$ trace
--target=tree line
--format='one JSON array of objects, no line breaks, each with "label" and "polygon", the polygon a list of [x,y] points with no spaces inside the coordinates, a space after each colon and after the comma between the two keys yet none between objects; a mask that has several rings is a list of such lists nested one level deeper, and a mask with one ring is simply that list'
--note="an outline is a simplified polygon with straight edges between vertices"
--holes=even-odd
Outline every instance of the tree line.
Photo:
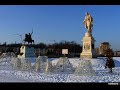
[{"label": "tree line", "polygon": [[[37,44],[33,44],[30,46],[34,47],[36,52],[34,53],[38,56],[39,55],[47,55],[49,57],[58,57],[62,56],[62,49],[68,49],[69,54],[66,56],[71,57],[79,57],[79,55],[82,51],[82,46],[74,41],[67,41],[63,40],[65,41],[56,42],[52,44],[48,44],[41,42]],[[16,55],[19,54],[21,45],[20,43],[14,43],[10,44],[2,43],[4,44],[0,44],[0,52],[3,53],[10,52],[14,52]]]}]

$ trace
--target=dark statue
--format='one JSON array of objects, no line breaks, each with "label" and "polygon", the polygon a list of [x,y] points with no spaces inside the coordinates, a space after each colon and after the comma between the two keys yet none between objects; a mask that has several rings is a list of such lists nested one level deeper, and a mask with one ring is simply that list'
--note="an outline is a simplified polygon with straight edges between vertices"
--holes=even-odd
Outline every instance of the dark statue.
[{"label": "dark statue", "polygon": [[34,41],[31,36],[32,36],[32,33],[34,32],[26,34],[25,35],[24,43],[27,42],[29,43],[27,44],[32,43],[30,44],[34,43]]}]

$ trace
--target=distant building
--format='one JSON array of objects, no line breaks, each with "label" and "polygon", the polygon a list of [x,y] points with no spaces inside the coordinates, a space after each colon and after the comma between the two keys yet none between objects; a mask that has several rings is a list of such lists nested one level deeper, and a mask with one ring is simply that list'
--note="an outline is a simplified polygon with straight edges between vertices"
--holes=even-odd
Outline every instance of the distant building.
[{"label": "distant building", "polygon": [[99,47],[96,47],[95,50],[97,55],[99,55]]},{"label": "distant building", "polygon": [[120,51],[114,51],[114,56],[120,56]]},{"label": "distant building", "polygon": [[43,55],[47,55],[48,50],[45,48],[41,49],[43,48],[36,48],[35,51],[36,56]]},{"label": "distant building", "polygon": [[101,44],[99,48],[99,55],[105,55],[106,50],[109,48],[110,48],[110,46],[109,42],[105,42],[101,43]]}]

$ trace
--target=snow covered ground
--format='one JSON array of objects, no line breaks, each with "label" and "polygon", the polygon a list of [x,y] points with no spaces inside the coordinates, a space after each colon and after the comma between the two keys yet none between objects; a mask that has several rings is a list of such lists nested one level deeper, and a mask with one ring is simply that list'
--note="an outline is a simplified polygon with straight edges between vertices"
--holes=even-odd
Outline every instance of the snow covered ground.
[{"label": "snow covered ground", "polygon": [[[26,71],[16,70],[12,69],[12,67],[10,63],[8,62],[9,60],[4,62],[4,61],[0,59],[1,63],[0,61],[0,82],[94,82],[96,83],[101,82],[99,83],[106,82],[120,82],[120,57],[115,57],[113,58],[116,66],[117,67],[113,68],[113,73],[109,73],[109,70],[104,68],[106,60],[104,59],[106,58],[103,58],[91,59],[91,62],[92,66],[96,73],[96,75],[92,76],[80,76],[73,73],[74,74],[48,74],[32,71]],[[72,64],[74,68],[77,68],[79,64],[81,59],[79,58],[69,58],[70,63]],[[57,60],[58,62],[59,58],[49,58],[50,61],[51,59],[53,66],[57,64]]]}]

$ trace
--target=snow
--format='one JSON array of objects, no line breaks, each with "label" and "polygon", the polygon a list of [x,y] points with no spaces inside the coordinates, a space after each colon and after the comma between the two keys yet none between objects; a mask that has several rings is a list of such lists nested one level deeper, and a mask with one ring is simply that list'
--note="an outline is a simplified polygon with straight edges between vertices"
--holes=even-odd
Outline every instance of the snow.
[{"label": "snow", "polygon": [[[49,74],[38,72],[31,70],[26,71],[22,70],[15,70],[10,62],[10,61],[14,59],[13,57],[9,57],[7,58],[1,57],[0,60],[0,82],[93,82],[97,83],[110,82],[120,82],[120,57],[115,57],[113,58],[115,63],[115,68],[113,68],[113,73],[109,73],[109,70],[107,69],[105,69],[105,62],[106,62],[105,58],[102,58],[90,59],[92,66],[93,70],[94,69],[96,73],[96,75],[88,76],[84,76],[83,74],[83,76],[72,73],[71,74],[67,73],[63,74],[65,73],[55,73],[57,74],[49,73]],[[81,60],[80,58],[69,58],[69,60],[73,67],[74,68],[76,69],[79,65]],[[59,60],[59,58],[48,58],[48,60],[49,60],[52,62],[52,66],[55,66]],[[34,62],[30,63],[33,64],[33,63]]]}]

